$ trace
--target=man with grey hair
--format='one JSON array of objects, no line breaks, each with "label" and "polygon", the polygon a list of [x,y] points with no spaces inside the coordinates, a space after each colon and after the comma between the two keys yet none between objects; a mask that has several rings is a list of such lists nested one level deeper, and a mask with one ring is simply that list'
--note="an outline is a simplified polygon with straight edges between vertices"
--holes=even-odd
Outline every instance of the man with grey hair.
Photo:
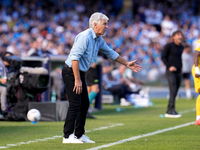
[{"label": "man with grey hair", "polygon": [[108,17],[105,15],[99,12],[92,14],[89,20],[89,26],[90,28],[78,34],[75,39],[73,46],[63,68],[62,73],[63,80],[66,88],[66,92],[68,96],[69,104],[68,112],[66,118],[64,126],[64,132],[63,143],[96,143],[88,138],[85,134],[85,129],[84,129],[86,118],[87,110],[88,112],[89,102],[87,88],[85,77],[85,73],[90,67],[93,63],[96,57],[99,50],[104,53],[107,57],[120,63],[131,69],[132,71],[137,72],[142,70],[141,66],[137,65],[136,60],[128,62],[124,59],[116,52],[109,47],[105,42],[101,35],[105,33],[108,28]]}]

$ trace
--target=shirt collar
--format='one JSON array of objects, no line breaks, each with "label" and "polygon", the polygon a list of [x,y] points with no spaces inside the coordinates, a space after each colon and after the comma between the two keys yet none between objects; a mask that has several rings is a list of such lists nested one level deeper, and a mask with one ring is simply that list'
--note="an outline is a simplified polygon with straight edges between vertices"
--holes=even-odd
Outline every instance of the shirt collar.
[{"label": "shirt collar", "polygon": [[180,46],[181,46],[181,42],[180,45],[178,45],[173,41],[173,43],[174,45],[179,47]]},{"label": "shirt collar", "polygon": [[93,39],[97,39],[98,38],[95,33],[93,29],[91,27],[90,29],[92,33]]}]

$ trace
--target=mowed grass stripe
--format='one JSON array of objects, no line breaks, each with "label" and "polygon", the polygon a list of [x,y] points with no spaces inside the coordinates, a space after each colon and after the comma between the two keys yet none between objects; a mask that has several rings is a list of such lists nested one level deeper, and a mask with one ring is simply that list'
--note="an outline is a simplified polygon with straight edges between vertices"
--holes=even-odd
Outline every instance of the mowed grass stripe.
[{"label": "mowed grass stripe", "polygon": [[151,136],[165,132],[177,129],[191,125],[192,125],[196,122],[190,122],[180,125],[164,129],[155,131],[150,133],[140,135],[132,137],[127,139],[123,139],[119,141],[103,145],[95,147],[88,149],[86,150],[98,150],[100,149],[109,147],[120,144],[131,141],[146,137]]},{"label": "mowed grass stripe", "polygon": [[[0,149],[6,149],[12,147],[23,145],[27,144],[40,142],[42,141],[53,140],[57,138],[61,138],[63,136],[57,136],[56,134],[56,136],[44,138],[45,139],[38,139],[31,141],[23,142],[19,142],[15,144],[8,144],[5,146],[0,146]],[[85,131],[88,133],[88,132],[97,131],[103,130],[119,126],[123,126],[124,124],[119,123],[117,124],[112,124],[108,126],[101,127],[90,130]]]},{"label": "mowed grass stripe", "polygon": [[[132,137],[142,135],[160,130],[165,129],[190,122],[195,121],[196,118],[195,113],[195,99],[189,101],[185,99],[181,99],[176,102],[176,108],[177,112],[183,114],[181,118],[175,119],[165,118],[161,118],[160,115],[165,113],[168,101],[169,100],[163,99],[153,99],[151,100],[154,104],[153,106],[145,108],[133,108],[133,106],[127,106],[125,107],[117,105],[109,105],[107,104],[103,105],[103,110],[92,114],[98,119],[87,119],[86,128],[86,135],[96,142],[95,144],[83,144],[79,145],[75,144],[62,144],[62,134],[63,126],[64,122],[40,122],[36,125],[33,125],[28,122],[0,122],[0,143],[1,149],[8,144],[14,143],[14,144],[22,142],[21,143],[29,141],[30,142],[37,140],[39,141],[34,143],[24,144],[17,146],[9,147],[9,149],[22,150],[33,150],[37,149],[44,150],[53,150],[57,149],[62,150],[70,149],[77,150],[84,150],[99,146],[104,145]],[[200,132],[200,128],[197,126],[190,126],[166,132],[152,136],[142,138],[121,144],[105,148],[105,150],[119,150],[123,149],[130,150],[135,149],[144,150],[148,149],[149,150],[175,150],[179,149],[184,150],[193,150],[200,149],[199,144],[200,135],[196,133]],[[116,127],[110,128],[106,130],[95,130],[98,129],[103,128],[106,126],[112,126],[117,125]],[[59,137],[55,139],[51,140],[43,140],[48,137],[50,138],[56,135],[59,135]],[[115,110],[119,107],[124,108],[124,110],[119,112]]]}]

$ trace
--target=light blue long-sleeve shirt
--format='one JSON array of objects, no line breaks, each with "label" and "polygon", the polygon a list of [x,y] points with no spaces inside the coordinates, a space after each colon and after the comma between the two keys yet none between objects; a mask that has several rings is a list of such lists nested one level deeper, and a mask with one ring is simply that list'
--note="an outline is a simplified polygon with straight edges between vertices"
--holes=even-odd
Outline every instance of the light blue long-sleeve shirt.
[{"label": "light blue long-sleeve shirt", "polygon": [[66,61],[64,62],[70,67],[72,67],[72,60],[78,60],[79,62],[79,70],[86,72],[90,67],[94,61],[97,56],[99,50],[105,54],[108,57],[113,60],[118,59],[116,58],[120,55],[119,54],[110,48],[106,43],[102,37],[102,36],[97,37],[93,29],[91,28],[88,29],[78,34],[75,39],[74,44]]}]

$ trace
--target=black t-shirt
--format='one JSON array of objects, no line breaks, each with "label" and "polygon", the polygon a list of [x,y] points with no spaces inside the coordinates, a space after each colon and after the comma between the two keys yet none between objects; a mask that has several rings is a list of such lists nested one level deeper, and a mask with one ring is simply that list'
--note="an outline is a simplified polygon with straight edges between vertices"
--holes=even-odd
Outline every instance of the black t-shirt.
[{"label": "black t-shirt", "polygon": [[165,45],[162,53],[161,58],[163,62],[166,66],[167,71],[171,66],[173,66],[177,68],[177,70],[176,72],[181,72],[182,68],[182,55],[184,48],[184,46],[182,44],[178,45],[177,46],[174,42],[170,42],[172,43],[169,43]]}]

